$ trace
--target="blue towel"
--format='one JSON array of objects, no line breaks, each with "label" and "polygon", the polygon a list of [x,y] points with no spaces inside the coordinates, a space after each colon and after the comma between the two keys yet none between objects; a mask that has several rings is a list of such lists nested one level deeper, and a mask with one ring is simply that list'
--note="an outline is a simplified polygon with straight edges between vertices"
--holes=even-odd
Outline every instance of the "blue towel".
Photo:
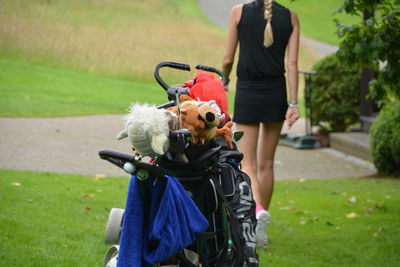
[{"label": "blue towel", "polygon": [[153,264],[164,261],[175,255],[182,249],[194,243],[197,233],[205,231],[208,227],[208,222],[204,217],[188,194],[176,178],[169,176],[156,179],[152,176],[145,182],[141,182],[133,175],[129,186],[119,251],[117,267],[147,267]]}]

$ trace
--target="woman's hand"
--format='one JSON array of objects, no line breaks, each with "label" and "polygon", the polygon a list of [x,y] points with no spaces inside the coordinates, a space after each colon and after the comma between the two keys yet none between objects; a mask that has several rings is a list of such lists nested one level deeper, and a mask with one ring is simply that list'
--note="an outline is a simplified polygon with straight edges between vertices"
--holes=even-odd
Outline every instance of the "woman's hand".
[{"label": "woman's hand", "polygon": [[298,107],[288,107],[285,118],[286,118],[287,123],[288,125],[289,130],[295,122],[296,122],[299,117],[300,116]]}]

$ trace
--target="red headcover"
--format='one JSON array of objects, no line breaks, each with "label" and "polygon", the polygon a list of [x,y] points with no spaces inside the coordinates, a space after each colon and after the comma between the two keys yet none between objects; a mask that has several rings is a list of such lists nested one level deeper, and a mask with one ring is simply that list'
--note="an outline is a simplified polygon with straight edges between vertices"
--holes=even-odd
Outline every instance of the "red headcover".
[{"label": "red headcover", "polygon": [[217,105],[221,109],[221,113],[226,115],[226,119],[220,123],[224,124],[230,120],[228,109],[228,104],[227,95],[224,86],[221,81],[213,74],[205,72],[198,72],[192,79],[184,83],[185,87],[189,87],[189,96],[195,100],[207,102],[211,100],[215,100]]}]

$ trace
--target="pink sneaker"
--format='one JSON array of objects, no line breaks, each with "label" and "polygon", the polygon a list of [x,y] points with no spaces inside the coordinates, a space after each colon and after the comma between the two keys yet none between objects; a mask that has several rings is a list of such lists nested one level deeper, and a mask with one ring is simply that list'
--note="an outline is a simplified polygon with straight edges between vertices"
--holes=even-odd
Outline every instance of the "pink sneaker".
[{"label": "pink sneaker", "polygon": [[269,212],[265,210],[260,210],[256,215],[257,222],[256,231],[257,248],[264,249],[268,248],[268,238],[267,234],[266,229],[269,224],[271,220],[271,216]]}]

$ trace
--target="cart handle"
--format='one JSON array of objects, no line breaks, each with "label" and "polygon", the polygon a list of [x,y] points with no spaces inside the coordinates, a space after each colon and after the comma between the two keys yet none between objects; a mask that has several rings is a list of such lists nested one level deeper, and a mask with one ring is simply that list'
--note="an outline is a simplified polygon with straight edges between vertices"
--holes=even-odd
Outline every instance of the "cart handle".
[{"label": "cart handle", "polygon": [[[105,150],[105,149],[98,152],[100,158],[107,161],[124,170],[132,175],[136,173],[138,170],[143,169],[147,170],[149,174],[158,177],[162,177],[166,175],[172,175],[174,174],[167,170],[156,164],[152,164],[140,161],[135,155],[120,152],[111,150]],[[134,167],[134,169],[130,170],[126,168],[126,163],[131,163]]]},{"label": "cart handle", "polygon": [[[165,67],[177,69],[186,71],[190,71],[191,70],[189,65],[187,64],[180,63],[174,62],[160,62],[155,68],[154,72],[154,76],[156,80],[159,84],[162,87],[167,91],[170,87],[161,77],[159,71],[160,73],[160,69]],[[215,68],[204,65],[199,64],[195,66],[196,69],[211,72],[219,75],[223,84],[223,85],[227,85],[228,81],[228,80],[224,73],[221,71]]]},{"label": "cart handle", "polygon": [[[140,170],[146,170],[148,175],[146,177],[138,178],[141,180],[145,180],[149,175],[157,177],[163,177],[166,175],[177,177],[187,176],[188,175],[187,171],[173,170],[168,170],[162,167],[156,163],[148,163],[141,161],[136,155],[116,151],[103,149],[98,152],[100,158],[109,162],[118,167],[122,169],[126,172],[132,175],[136,174],[137,175],[142,176],[138,174]],[[221,146],[219,145],[211,149],[210,149],[202,155],[197,159],[191,162],[188,166],[193,165],[191,166],[201,165],[200,163],[205,161],[216,156],[221,150]],[[209,170],[205,169],[201,171],[191,171],[190,173],[194,175],[205,175]],[[182,167],[183,167],[187,164],[184,163],[176,163]]]},{"label": "cart handle", "polygon": [[186,64],[174,62],[160,62],[155,68],[154,72],[154,76],[157,82],[167,91],[170,86],[167,85],[164,80],[160,77],[159,70],[162,68],[167,67],[182,70],[186,71],[190,71],[190,66]]}]

